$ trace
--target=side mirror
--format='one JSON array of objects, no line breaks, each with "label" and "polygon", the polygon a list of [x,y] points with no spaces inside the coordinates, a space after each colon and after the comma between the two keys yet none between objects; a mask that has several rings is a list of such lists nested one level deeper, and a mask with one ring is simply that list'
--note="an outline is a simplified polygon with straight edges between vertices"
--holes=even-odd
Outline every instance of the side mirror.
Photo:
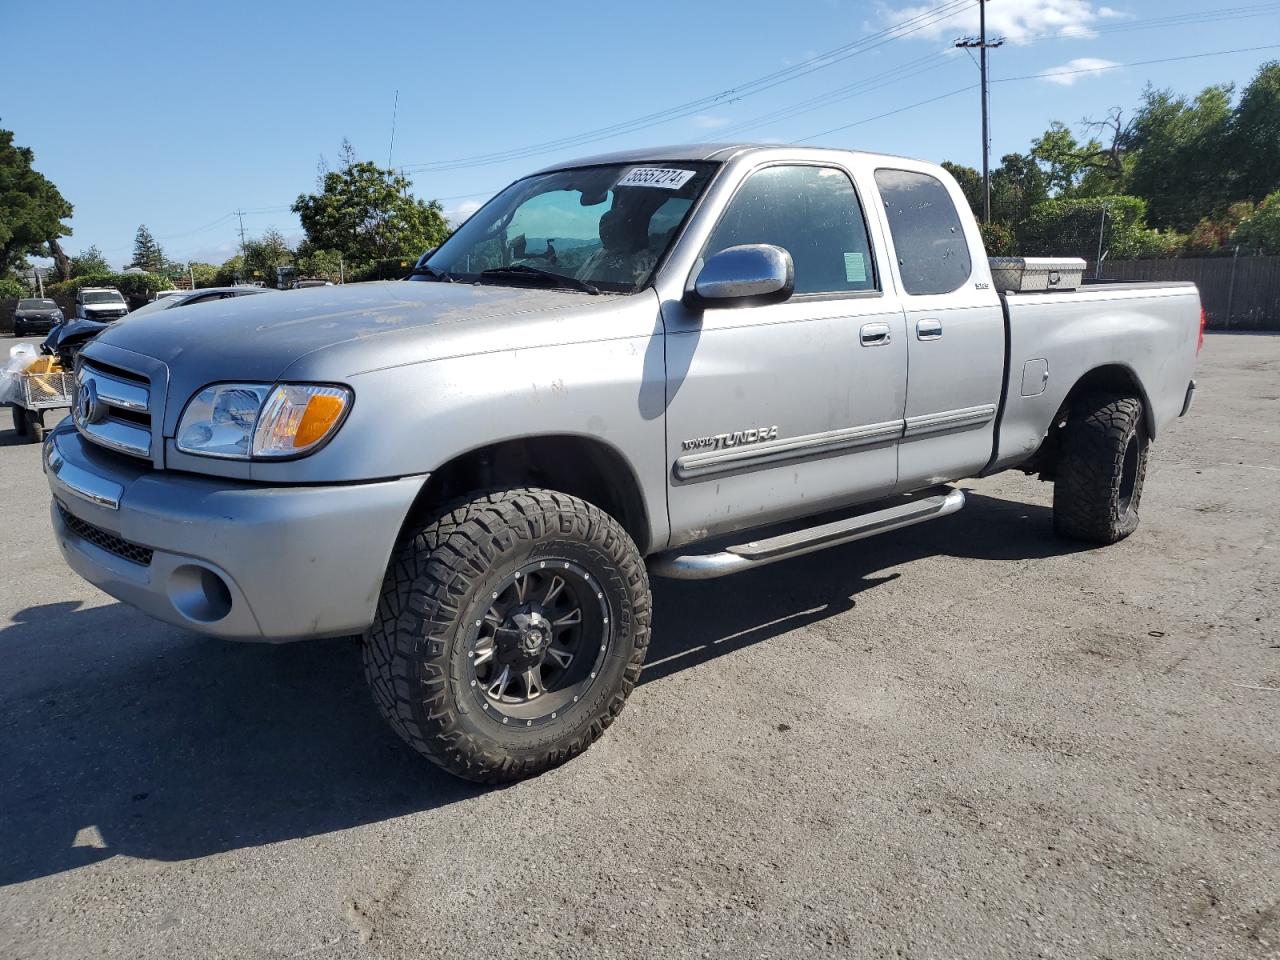
[{"label": "side mirror", "polygon": [[782,302],[788,299],[794,291],[794,263],[788,251],[778,246],[766,244],[750,244],[729,247],[711,256],[696,274],[685,296],[685,302],[696,307],[761,305]]}]

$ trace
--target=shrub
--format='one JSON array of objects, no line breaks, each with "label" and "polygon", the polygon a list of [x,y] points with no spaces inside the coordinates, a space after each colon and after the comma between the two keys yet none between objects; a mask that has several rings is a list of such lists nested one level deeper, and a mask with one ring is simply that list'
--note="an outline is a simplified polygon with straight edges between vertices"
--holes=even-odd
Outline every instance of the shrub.
[{"label": "shrub", "polygon": [[51,296],[61,296],[73,299],[80,289],[87,287],[110,287],[119,290],[128,300],[150,300],[156,292],[173,288],[172,282],[166,277],[149,273],[119,274],[111,273],[89,275],[45,285]]},{"label": "shrub", "polygon": [[1019,240],[1024,256],[1072,256],[1091,260],[1097,256],[1101,231],[1103,252],[1111,259],[1161,258],[1176,256],[1185,248],[1187,237],[1172,231],[1164,232],[1148,229],[1146,225],[1146,201],[1137,197],[1118,195],[1098,198],[1068,199],[1056,198],[1035,204],[1020,231]]},{"label": "shrub", "polygon": [[987,255],[991,257],[1011,256],[1015,255],[1017,246],[1016,239],[1013,231],[1009,225],[1001,222],[980,223],[980,229]]},{"label": "shrub", "polygon": [[1231,237],[1231,243],[1238,245],[1246,251],[1266,255],[1280,255],[1280,190],[1267,196],[1258,206],[1256,210],[1236,227]]},{"label": "shrub", "polygon": [[29,289],[27,285],[16,277],[4,276],[0,278],[0,299],[14,299],[23,298],[29,296]]}]

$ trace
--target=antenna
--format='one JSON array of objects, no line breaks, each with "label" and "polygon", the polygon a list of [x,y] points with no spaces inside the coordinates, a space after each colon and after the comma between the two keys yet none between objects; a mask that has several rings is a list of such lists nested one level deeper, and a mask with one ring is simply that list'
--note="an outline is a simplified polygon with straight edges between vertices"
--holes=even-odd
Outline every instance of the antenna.
[{"label": "antenna", "polygon": [[390,142],[388,153],[387,169],[392,169],[392,157],[394,146],[396,119],[398,111],[398,88],[395,92],[395,98],[393,108],[393,113]]}]

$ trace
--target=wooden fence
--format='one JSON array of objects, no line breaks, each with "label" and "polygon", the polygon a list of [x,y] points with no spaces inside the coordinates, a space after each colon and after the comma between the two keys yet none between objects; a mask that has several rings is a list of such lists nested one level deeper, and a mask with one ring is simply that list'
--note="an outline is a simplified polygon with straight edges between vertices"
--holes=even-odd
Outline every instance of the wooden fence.
[{"label": "wooden fence", "polygon": [[[1263,257],[1256,256],[1103,262],[1101,278],[1112,280],[1151,281],[1191,281],[1197,283],[1207,315],[1208,326],[1214,329],[1280,331],[1280,257]],[[1095,277],[1095,267],[1090,263],[1086,277]]]}]

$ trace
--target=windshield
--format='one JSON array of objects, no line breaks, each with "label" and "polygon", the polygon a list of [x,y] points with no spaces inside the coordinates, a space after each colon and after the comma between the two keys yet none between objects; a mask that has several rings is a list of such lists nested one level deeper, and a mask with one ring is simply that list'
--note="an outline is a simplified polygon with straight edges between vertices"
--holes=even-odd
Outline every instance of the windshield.
[{"label": "windshield", "polygon": [[94,291],[82,293],[83,303],[88,304],[124,304],[123,296],[117,291]]},{"label": "windshield", "polygon": [[135,316],[141,314],[156,312],[180,305],[182,301],[177,296],[165,296],[144,305],[131,312],[130,316]]},{"label": "windshield", "polygon": [[56,309],[57,305],[53,300],[45,299],[21,299],[18,304],[18,309],[27,310]]},{"label": "windshield", "polygon": [[642,166],[630,164],[577,168],[535,176],[516,182],[485,205],[426,261],[436,279],[448,278],[473,282],[509,284],[541,284],[559,277],[613,292],[634,292],[645,287],[692,206],[713,175],[714,163],[668,162]]}]

